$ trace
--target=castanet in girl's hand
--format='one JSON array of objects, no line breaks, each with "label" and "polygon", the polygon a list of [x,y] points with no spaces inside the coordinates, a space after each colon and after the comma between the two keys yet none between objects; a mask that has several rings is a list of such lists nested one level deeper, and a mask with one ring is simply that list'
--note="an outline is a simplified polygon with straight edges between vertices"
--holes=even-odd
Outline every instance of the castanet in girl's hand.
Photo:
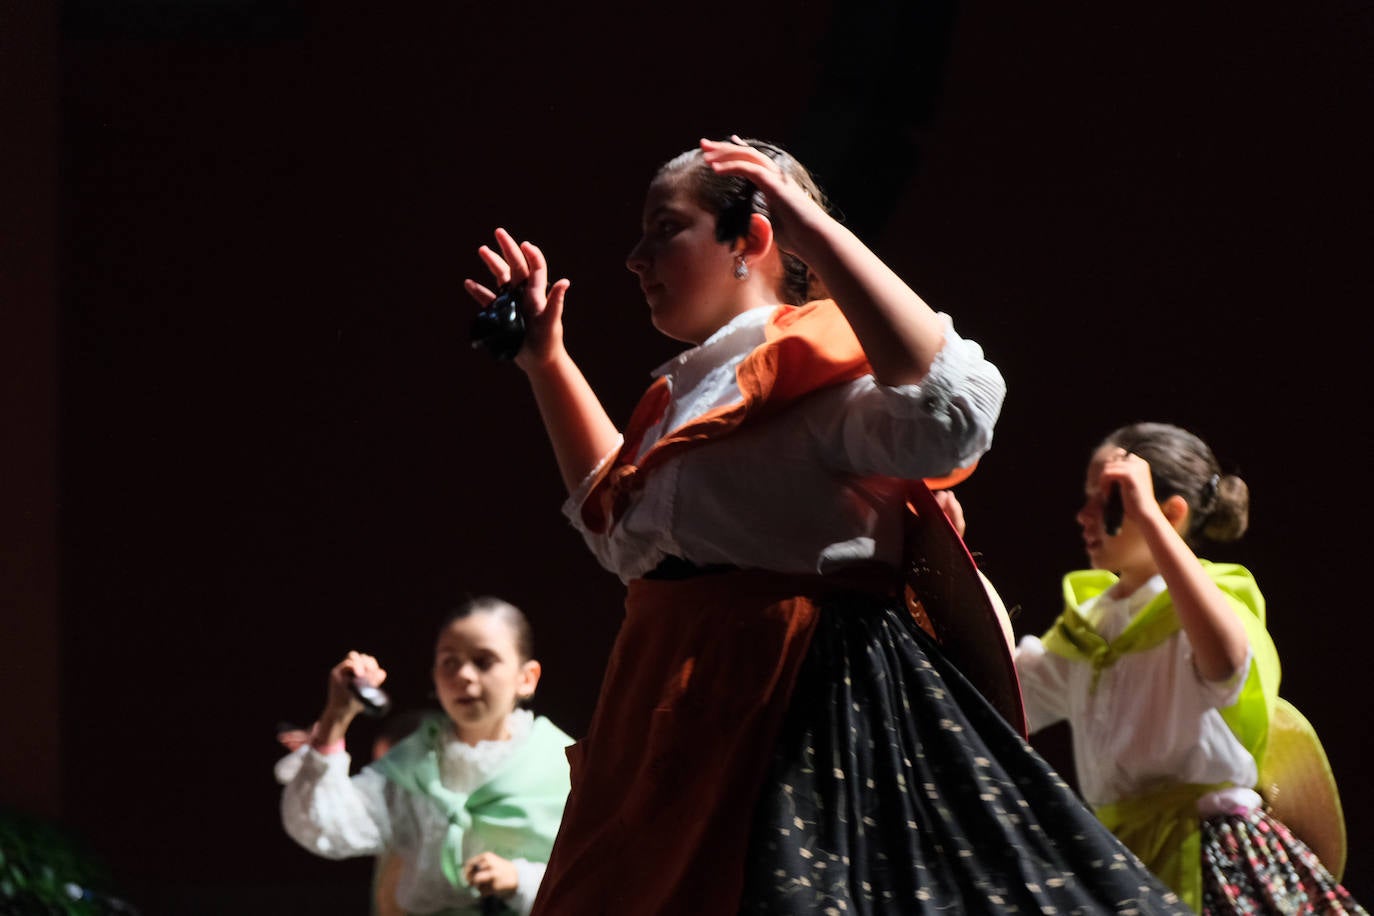
[{"label": "castanet in girl's hand", "polygon": [[481,348],[486,350],[497,360],[505,361],[513,359],[522,346],[525,333],[525,320],[519,304],[525,288],[523,284],[503,284],[492,301],[475,315],[471,327],[471,340],[474,349]]}]

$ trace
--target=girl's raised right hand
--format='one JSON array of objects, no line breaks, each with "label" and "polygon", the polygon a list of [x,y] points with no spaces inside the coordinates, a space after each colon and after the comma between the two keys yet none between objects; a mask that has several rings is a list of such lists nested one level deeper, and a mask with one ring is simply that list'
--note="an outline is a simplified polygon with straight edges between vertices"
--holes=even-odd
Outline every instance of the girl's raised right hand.
[{"label": "girl's raised right hand", "polygon": [[351,650],[346,657],[331,670],[329,677],[326,711],[338,718],[352,718],[364,710],[364,706],[352,691],[352,682],[359,677],[374,686],[380,686],[386,679],[386,672],[373,656]]},{"label": "girl's raised right hand", "polygon": [[[524,284],[525,290],[521,306],[526,326],[525,340],[513,361],[527,373],[533,368],[551,361],[563,348],[563,334],[561,317],[565,294],[571,283],[566,278],[558,280],[549,288],[547,263],[541,250],[531,242],[518,242],[505,229],[497,228],[494,233],[499,252],[486,245],[480,247],[477,253],[492,275],[492,285],[497,290],[508,284]],[[467,278],[463,286],[480,308],[488,305],[497,295],[494,289]]]}]

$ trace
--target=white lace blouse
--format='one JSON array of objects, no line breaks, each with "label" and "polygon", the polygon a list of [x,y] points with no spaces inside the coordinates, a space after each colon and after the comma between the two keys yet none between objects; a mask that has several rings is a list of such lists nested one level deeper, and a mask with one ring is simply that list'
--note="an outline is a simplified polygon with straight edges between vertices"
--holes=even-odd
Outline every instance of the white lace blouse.
[{"label": "white lace blouse", "polygon": [[[375,855],[392,849],[404,862],[397,889],[397,900],[408,913],[425,914],[449,911],[479,913],[479,896],[469,888],[453,886],[442,872],[440,855],[449,825],[445,817],[429,800],[399,788],[369,765],[350,778],[350,756],[345,752],[323,755],[307,745],[277,763],[277,778],[289,777],[281,799],[282,822],[286,832],[306,849],[320,856],[336,859]],[[452,737],[446,742],[440,766],[441,782],[455,792],[469,793],[488,780],[529,735],[534,719],[528,710],[516,709],[508,719],[509,741],[483,741],[472,747]],[[530,911],[547,864],[515,859],[519,880],[516,894],[504,902],[523,916]],[[470,834],[464,837],[463,860],[484,851]],[[287,761],[299,761],[297,768]]]}]

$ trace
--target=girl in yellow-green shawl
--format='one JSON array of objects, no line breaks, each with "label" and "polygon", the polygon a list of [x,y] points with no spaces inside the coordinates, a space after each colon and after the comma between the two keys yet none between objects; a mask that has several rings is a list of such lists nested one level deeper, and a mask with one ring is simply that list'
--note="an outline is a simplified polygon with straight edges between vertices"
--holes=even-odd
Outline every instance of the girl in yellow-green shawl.
[{"label": "girl in yellow-green shawl", "polygon": [[[1223,474],[1210,448],[1191,432],[1167,424],[1139,423],[1116,430],[1095,450],[1087,470],[1084,503],[1077,515],[1091,567],[1064,577],[1065,611],[1044,636],[1024,638],[1017,650],[1017,666],[1032,732],[1066,719],[1071,725],[1074,762],[1081,792],[1101,819],[1192,907],[1205,914],[1270,912],[1339,914],[1364,912],[1307,846],[1267,812],[1255,788],[1278,692],[1279,662],[1264,623],[1265,600],[1245,567],[1199,559],[1193,547],[1200,539],[1225,542],[1242,536],[1248,522],[1248,487],[1238,476]],[[1108,507],[1119,496],[1121,520],[1110,522]]]}]

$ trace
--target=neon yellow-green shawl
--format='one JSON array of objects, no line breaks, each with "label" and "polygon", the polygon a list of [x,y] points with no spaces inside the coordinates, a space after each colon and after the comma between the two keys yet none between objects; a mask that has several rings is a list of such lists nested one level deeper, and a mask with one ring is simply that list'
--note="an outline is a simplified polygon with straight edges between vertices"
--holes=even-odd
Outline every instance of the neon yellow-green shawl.
[{"label": "neon yellow-green shawl", "polygon": [[1096,807],[1094,813],[1150,870],[1196,912],[1202,913],[1201,833],[1197,807],[1198,798],[1227,785],[1177,784],[1152,793]]},{"label": "neon yellow-green shawl", "polygon": [[449,721],[441,715],[428,719],[416,732],[396,744],[385,756],[371,765],[404,790],[431,799],[450,821],[444,843],[442,867],[447,879],[456,886],[467,886],[462,872],[463,836],[469,830],[480,838],[485,850],[508,859],[522,858],[538,862],[546,862],[561,821],[569,786],[569,772],[565,749],[573,740],[544,717],[535,718],[529,735],[495,774],[469,795],[448,789],[441,784],[439,762]]},{"label": "neon yellow-green shawl", "polygon": [[[1155,873],[1196,910],[1201,911],[1201,867],[1196,799],[1220,787],[1181,785],[1135,799],[1126,799],[1097,808],[1098,817]],[[1100,673],[1126,654],[1158,647],[1181,629],[1168,591],[1162,592],[1143,607],[1116,639],[1108,642],[1087,621],[1079,609],[1089,600],[1112,588],[1118,577],[1102,570],[1084,570],[1068,573],[1063,582],[1065,609],[1041,640],[1047,650],[1066,658],[1093,666],[1092,690],[1096,687]],[[1199,561],[1241,617],[1254,656],[1239,698],[1220,713],[1238,740],[1257,761],[1263,758],[1268,736],[1270,716],[1277,701],[1280,667],[1276,649],[1265,627],[1265,602],[1252,575],[1241,565]]]}]

